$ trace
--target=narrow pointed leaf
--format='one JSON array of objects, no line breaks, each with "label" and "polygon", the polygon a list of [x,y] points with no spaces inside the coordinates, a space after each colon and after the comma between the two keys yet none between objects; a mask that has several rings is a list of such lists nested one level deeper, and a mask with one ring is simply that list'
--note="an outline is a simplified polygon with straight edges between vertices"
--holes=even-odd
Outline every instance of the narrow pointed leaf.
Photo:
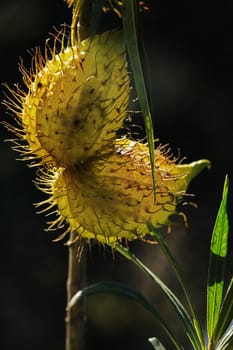
[{"label": "narrow pointed leaf", "polygon": [[220,312],[213,336],[213,343],[216,344],[222,337],[233,320],[233,278],[232,278],[228,288],[225,296],[223,302]]},{"label": "narrow pointed leaf", "polygon": [[226,175],[222,197],[222,198],[215,223],[211,241],[208,278],[207,293],[207,322],[208,336],[211,341],[217,322],[222,300],[223,287],[224,281],[225,261],[227,252],[228,238],[228,231],[229,227],[228,222],[227,207],[228,185],[228,178]]},{"label": "narrow pointed leaf", "polygon": [[193,320],[194,326],[195,328],[200,341],[203,347],[205,347],[205,343],[203,334],[200,322],[196,313],[194,309],[188,292],[186,287],[184,283],[183,277],[179,267],[176,261],[165,242],[162,235],[154,229],[154,228],[148,221],[148,228],[150,232],[151,235],[155,237],[156,241],[159,243],[159,247],[162,251],[168,260],[175,274],[184,294],[187,304],[188,305],[190,314]]},{"label": "narrow pointed leaf", "polygon": [[224,336],[219,343],[217,347],[217,350],[232,350],[233,348],[233,323],[227,332]]},{"label": "narrow pointed leaf", "polygon": [[149,338],[148,340],[151,344],[153,346],[154,350],[166,350],[165,348],[161,343],[158,338],[154,337],[153,338]]},{"label": "narrow pointed leaf", "polygon": [[146,298],[138,291],[134,289],[124,285],[120,283],[112,282],[101,282],[89,286],[78,292],[74,295],[69,304],[68,307],[72,308],[75,304],[79,302],[82,298],[100,293],[109,293],[125,297],[131,301],[135,302],[143,307],[147,311],[151,313],[157,320],[161,326],[167,334],[177,350],[182,350],[182,347],[179,345],[164,321],[159,314],[152,304],[148,302]]},{"label": "narrow pointed leaf", "polygon": [[200,341],[193,323],[187,311],[184,307],[180,301],[168,287],[168,286],[161,281],[158,276],[157,276],[149,269],[133,254],[129,250],[118,243],[116,243],[115,248],[120,253],[125,257],[131,261],[137,266],[152,279],[154,283],[158,286],[166,297],[168,301],[172,304],[178,316],[182,323],[184,329],[188,338],[193,346],[195,350],[202,350],[202,346]]},{"label": "narrow pointed leaf", "polygon": [[99,23],[100,23],[101,17],[103,10],[102,12],[102,8],[104,1],[102,0],[93,0],[92,3],[92,12],[90,22],[89,32],[89,36],[91,37],[95,35],[96,35]]},{"label": "narrow pointed leaf", "polygon": [[135,86],[139,100],[144,119],[145,128],[147,136],[150,156],[151,165],[152,173],[152,177],[154,192],[155,197],[155,175],[154,144],[154,140],[152,119],[148,100],[147,93],[141,61],[138,43],[138,35],[137,16],[139,11],[138,8],[138,0],[124,0],[123,13],[122,12],[123,25],[126,42],[127,49],[133,75]]}]

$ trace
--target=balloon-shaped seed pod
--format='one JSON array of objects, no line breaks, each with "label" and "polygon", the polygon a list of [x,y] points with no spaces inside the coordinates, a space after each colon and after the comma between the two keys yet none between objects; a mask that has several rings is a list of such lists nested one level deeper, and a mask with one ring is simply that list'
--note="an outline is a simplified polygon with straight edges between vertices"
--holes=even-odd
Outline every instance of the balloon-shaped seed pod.
[{"label": "balloon-shaped seed pod", "polygon": [[[116,131],[122,127],[126,116],[126,111],[129,100],[129,79],[126,60],[124,39],[122,31],[108,31],[82,41],[76,46],[65,45],[65,32],[61,33],[55,40],[53,50],[46,46],[45,59],[38,48],[33,59],[33,67],[28,73],[21,64],[21,69],[27,89],[25,93],[18,87],[11,97],[5,102],[10,109],[14,111],[20,128],[9,127],[23,141],[23,147],[18,141],[18,146],[24,157],[31,160],[31,158],[38,159],[37,163],[43,164],[50,162],[64,167],[71,166],[104,152],[108,153],[112,146],[112,140],[116,138]],[[60,52],[56,54],[56,45],[60,43]]]},{"label": "balloon-shaped seed pod", "polygon": [[61,168],[54,171],[51,176],[50,180],[39,179],[39,186],[43,191],[45,187],[51,196],[46,202],[51,206],[55,205],[58,209],[58,220],[49,224],[52,229],[59,223],[68,222],[70,230],[76,230],[81,237],[92,238],[104,243],[110,243],[125,238],[129,240],[144,238],[148,232],[147,223],[149,222],[156,228],[169,223],[169,216],[176,213],[176,206],[182,201],[191,180],[204,168],[210,164],[207,160],[202,160],[188,164],[177,164],[166,155],[162,148],[158,147],[155,151],[156,197],[154,201],[148,145],[126,139],[115,140],[115,150],[108,158],[100,160],[96,159],[91,160],[83,166],[70,169]]}]

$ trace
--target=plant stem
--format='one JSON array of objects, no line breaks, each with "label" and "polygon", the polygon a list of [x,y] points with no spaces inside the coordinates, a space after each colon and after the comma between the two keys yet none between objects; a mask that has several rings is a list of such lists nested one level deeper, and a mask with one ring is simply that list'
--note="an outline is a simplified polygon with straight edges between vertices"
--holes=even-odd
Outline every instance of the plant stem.
[{"label": "plant stem", "polygon": [[82,258],[78,259],[78,246],[80,243],[80,241],[72,243],[77,236],[77,232],[70,232],[68,266],[67,289],[67,297],[66,320],[66,350],[84,350],[85,324],[85,300],[77,306],[77,305],[71,308],[69,307],[69,303],[74,294],[79,290],[86,286],[86,259],[85,250],[82,254]]}]

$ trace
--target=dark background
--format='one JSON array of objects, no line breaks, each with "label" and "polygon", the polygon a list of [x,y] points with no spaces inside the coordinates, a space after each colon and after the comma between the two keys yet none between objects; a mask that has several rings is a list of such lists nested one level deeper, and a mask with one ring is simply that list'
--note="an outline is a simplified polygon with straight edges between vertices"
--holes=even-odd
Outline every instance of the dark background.
[{"label": "dark background", "polygon": [[[188,161],[204,158],[211,159],[212,171],[204,171],[190,186],[190,192],[196,194],[194,201],[198,204],[198,210],[191,207],[185,209],[189,223],[188,231],[182,228],[173,230],[167,241],[182,267],[187,282],[202,320],[205,316],[205,281],[207,276],[208,250],[211,233],[220,199],[225,174],[228,173],[232,183],[233,145],[233,1],[197,1],[147,0],[151,10],[142,14],[142,25],[150,75],[155,135],[164,143],[168,143],[176,154],[180,148],[182,156],[186,156]],[[62,243],[52,243],[52,235],[44,232],[46,218],[42,215],[36,215],[33,205],[45,197],[33,186],[34,171],[26,167],[24,163],[14,160],[17,156],[3,140],[10,137],[1,126],[0,207],[1,223],[0,286],[0,317],[1,327],[0,348],[6,350],[18,349],[27,350],[64,350],[64,314],[66,299],[65,287],[67,266],[67,250]],[[52,26],[70,22],[71,12],[62,0],[10,0],[0,3],[0,81],[11,84],[22,81],[17,64],[20,56],[24,58],[25,65],[29,66],[30,56],[26,51],[44,43]],[[97,296],[88,301],[87,344],[86,348],[91,350],[106,348],[110,350],[129,349],[142,350],[151,349],[146,339],[151,336],[159,336],[166,345],[167,341],[153,320],[137,306],[111,296]],[[135,267],[117,255],[113,258],[108,249],[93,245],[88,254],[88,283],[114,279],[138,288],[160,309],[163,316],[179,334],[180,339],[185,339],[177,320],[161,295]],[[159,252],[159,248],[141,243],[132,243],[131,248],[180,295],[179,290],[166,263]],[[232,237],[228,262],[228,277],[232,269]],[[229,210],[230,222],[232,221],[232,190],[230,186]],[[9,120],[5,110],[1,105],[1,120]]]}]

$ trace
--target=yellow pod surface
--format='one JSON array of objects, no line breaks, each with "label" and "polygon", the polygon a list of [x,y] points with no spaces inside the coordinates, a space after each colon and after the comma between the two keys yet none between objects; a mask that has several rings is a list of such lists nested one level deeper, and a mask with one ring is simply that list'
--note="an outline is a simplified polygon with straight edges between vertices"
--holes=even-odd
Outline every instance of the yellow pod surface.
[{"label": "yellow pod surface", "polygon": [[176,205],[181,201],[191,179],[201,171],[209,163],[205,160],[183,165],[177,165],[166,157],[159,149],[155,150],[156,174],[156,198],[154,202],[148,146],[137,142],[124,139],[115,141],[115,152],[108,158],[104,160],[96,160],[86,163],[84,167],[69,169],[60,169],[56,174],[52,187],[52,196],[51,201],[58,206],[59,213],[69,224],[71,230],[77,230],[78,234],[87,238],[94,238],[102,242],[112,242],[118,239],[125,238],[130,240],[144,237],[148,233],[147,222],[149,221],[156,228],[168,223],[169,215],[176,213]]},{"label": "yellow pod surface", "polygon": [[32,80],[27,83],[29,90],[23,102],[21,117],[24,133],[23,137],[28,143],[31,152],[46,161],[52,159],[60,166],[72,166],[78,162],[83,161],[100,153],[108,152],[111,147],[111,142],[116,136],[116,131],[123,126],[123,122],[126,116],[126,110],[129,99],[129,80],[126,61],[124,40],[122,31],[110,31],[95,36],[80,43],[78,47],[66,47],[58,54],[54,54],[51,58],[44,61],[38,54],[35,59],[36,73]]}]

